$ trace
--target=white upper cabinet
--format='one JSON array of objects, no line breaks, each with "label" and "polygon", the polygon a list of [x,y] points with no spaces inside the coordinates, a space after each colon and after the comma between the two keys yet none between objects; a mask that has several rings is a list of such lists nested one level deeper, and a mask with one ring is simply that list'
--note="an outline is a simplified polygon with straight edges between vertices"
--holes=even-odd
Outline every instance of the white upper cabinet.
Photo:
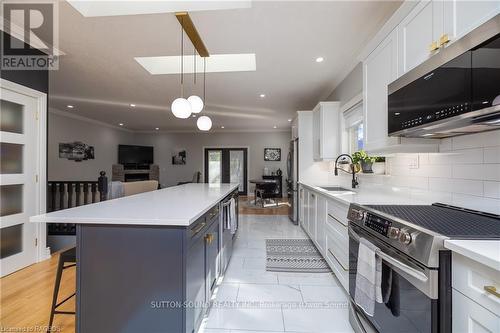
[{"label": "white upper cabinet", "polygon": [[399,48],[401,59],[399,66],[399,71],[401,74],[405,73],[429,58],[430,54],[430,47],[435,39],[434,18],[434,13],[436,5],[434,1],[421,1],[400,24],[397,29],[399,40]]},{"label": "white upper cabinet", "polygon": [[398,66],[397,55],[397,34],[395,29],[367,58],[363,64],[364,122],[364,126],[365,150],[377,150],[381,148],[399,143],[399,138],[389,138],[387,129],[388,105],[388,84],[397,78],[397,70]]},{"label": "white upper cabinet", "polygon": [[315,161],[328,160],[334,160],[339,155],[340,147],[340,140],[339,111],[340,107],[339,102],[321,102],[313,109],[313,157]]},{"label": "white upper cabinet", "polygon": [[440,0],[442,11],[443,31],[439,38],[444,37],[445,41],[447,36],[451,43],[459,39],[466,34],[482,24],[500,13],[500,0],[478,1],[448,0],[444,1]]},{"label": "white upper cabinet", "polygon": [[500,13],[500,0],[482,1],[447,0],[423,0],[417,4],[414,8],[401,22],[398,26],[399,48],[399,54],[400,58],[399,67],[399,76],[407,72],[420,64],[436,53],[442,48],[452,43],[460,38],[489,19]]}]

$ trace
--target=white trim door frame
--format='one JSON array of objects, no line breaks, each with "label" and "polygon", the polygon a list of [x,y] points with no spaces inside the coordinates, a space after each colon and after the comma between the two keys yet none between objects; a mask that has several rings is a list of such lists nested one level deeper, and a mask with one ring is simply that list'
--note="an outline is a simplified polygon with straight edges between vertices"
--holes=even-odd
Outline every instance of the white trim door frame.
[{"label": "white trim door frame", "polygon": [[[0,176],[0,185],[19,185],[17,190],[21,189],[22,203],[19,211],[14,209],[12,214],[7,210],[1,213],[6,215],[0,218],[0,228],[23,224],[22,231],[22,251],[0,259],[0,276],[4,276],[34,263],[46,259],[50,256],[46,244],[46,224],[42,223],[32,224],[28,221],[30,216],[44,213],[46,209],[46,185],[47,113],[47,94],[0,78],[0,99],[12,103],[9,105],[21,105],[22,115],[22,131],[9,131],[9,117],[15,115],[14,111],[3,114],[5,123],[4,131],[0,131],[0,142],[7,144],[5,152],[7,155],[9,149],[22,151],[22,166],[18,170],[14,170],[5,165],[5,169]],[[7,198],[8,192],[3,192],[7,197],[1,199]],[[18,148],[22,144],[22,149]]]}]

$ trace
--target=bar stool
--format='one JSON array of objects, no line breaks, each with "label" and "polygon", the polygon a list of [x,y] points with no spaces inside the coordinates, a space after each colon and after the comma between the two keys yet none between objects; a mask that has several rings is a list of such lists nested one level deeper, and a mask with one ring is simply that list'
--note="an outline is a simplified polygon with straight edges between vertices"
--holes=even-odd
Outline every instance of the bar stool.
[{"label": "bar stool", "polygon": [[58,311],[57,308],[64,303],[77,294],[74,293],[58,303],[57,302],[60,285],[61,280],[63,271],[66,269],[76,266],[76,246],[66,250],[61,253],[59,258],[54,289],[50,317],[48,327],[51,328],[55,314],[76,314],[72,311]]}]

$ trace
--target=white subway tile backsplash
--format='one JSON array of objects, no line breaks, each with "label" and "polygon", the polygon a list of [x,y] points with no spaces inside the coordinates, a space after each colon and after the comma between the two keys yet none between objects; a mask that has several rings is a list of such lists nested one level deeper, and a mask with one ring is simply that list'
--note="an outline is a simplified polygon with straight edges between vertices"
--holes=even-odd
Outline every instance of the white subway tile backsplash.
[{"label": "white subway tile backsplash", "polygon": [[485,164],[484,163],[483,168],[484,175],[482,179],[487,180],[496,181],[500,181],[500,164]]},{"label": "white subway tile backsplash", "polygon": [[452,192],[455,193],[472,195],[479,196],[483,196],[484,191],[483,190],[483,181],[477,180],[476,180],[453,179],[452,186]]},{"label": "white subway tile backsplash", "polygon": [[485,175],[483,170],[484,164],[468,164],[466,165],[453,165],[453,168],[452,177],[458,179],[466,179],[479,180],[483,180]]},{"label": "white subway tile backsplash", "polygon": [[453,190],[453,179],[445,178],[430,178],[429,181],[429,190],[431,191],[450,192],[450,194]]},{"label": "white subway tile backsplash", "polygon": [[500,199],[500,182],[490,181],[485,181],[484,184],[484,196],[486,197]]},{"label": "white subway tile backsplash", "polygon": [[500,131],[489,131],[491,132],[486,132],[467,135],[454,137],[452,139],[452,150],[462,149],[483,147],[487,147],[498,146],[500,141]]},{"label": "white subway tile backsplash", "polygon": [[425,177],[451,178],[452,176],[452,166],[450,165],[420,165],[420,167],[416,169],[410,169],[410,175],[414,176]]},{"label": "white subway tile backsplash", "polygon": [[452,138],[444,138],[446,139],[442,139],[439,144],[439,152],[447,152],[452,150]]},{"label": "white subway tile backsplash", "polygon": [[495,146],[497,147],[492,147],[484,148],[484,163],[495,163],[499,164],[500,162],[500,146]]},{"label": "white subway tile backsplash", "polygon": [[[384,177],[382,183],[393,186],[410,188],[416,197],[425,197],[432,196],[433,200],[459,206],[491,212],[500,213],[500,130],[442,139],[439,144],[439,153],[409,154],[397,154],[386,159],[387,168],[389,176]],[[418,168],[410,168],[410,164],[414,163],[418,158]]]}]

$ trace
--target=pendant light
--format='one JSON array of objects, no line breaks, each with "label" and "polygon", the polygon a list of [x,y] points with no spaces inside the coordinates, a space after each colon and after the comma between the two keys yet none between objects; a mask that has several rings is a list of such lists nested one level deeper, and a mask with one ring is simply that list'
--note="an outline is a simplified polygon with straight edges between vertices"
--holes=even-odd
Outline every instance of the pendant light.
[{"label": "pendant light", "polygon": [[[207,116],[200,116],[197,121],[197,125],[198,129],[202,131],[206,131],[210,130],[212,126],[212,122],[210,118]],[[206,58],[204,58],[204,62],[203,89],[203,99],[206,103]]]},{"label": "pendant light", "polygon": [[197,125],[198,129],[202,131],[206,131],[210,130],[212,126],[212,122],[210,118],[207,116],[200,116],[197,121]]},{"label": "pendant light", "polygon": [[[187,99],[191,105],[191,111],[196,114],[201,112],[203,110],[204,104],[203,100],[198,96],[196,95],[192,95]],[[194,49],[194,53],[193,57],[194,61],[194,84],[196,87],[196,49]]]},{"label": "pendant light", "polygon": [[175,117],[183,119],[186,119],[190,117],[192,111],[191,104],[188,100],[183,97],[184,88],[183,85],[183,68],[184,58],[183,54],[184,46],[183,40],[184,34],[184,30],[181,23],[181,97],[174,100],[171,106],[171,110]]}]

